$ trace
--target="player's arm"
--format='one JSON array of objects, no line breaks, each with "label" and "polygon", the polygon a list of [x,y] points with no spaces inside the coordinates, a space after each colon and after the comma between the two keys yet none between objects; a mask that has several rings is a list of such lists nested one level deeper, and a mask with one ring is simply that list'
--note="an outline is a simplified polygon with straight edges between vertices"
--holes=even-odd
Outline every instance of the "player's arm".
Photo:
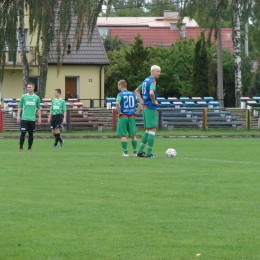
[{"label": "player's arm", "polygon": [[23,104],[23,96],[20,101],[18,106],[17,119],[17,123],[20,123],[21,119],[20,117]]},{"label": "player's arm", "polygon": [[152,102],[154,105],[158,105],[158,103],[155,97],[155,92],[156,86],[153,82],[150,86],[150,92],[149,90],[150,97],[152,101]]},{"label": "player's arm", "polygon": [[41,109],[39,108],[37,109],[38,117],[38,125],[42,124],[41,123]]},{"label": "player's arm", "polygon": [[52,122],[51,121],[52,116],[53,112],[53,100],[52,100],[50,108],[50,112],[48,118],[48,123]]},{"label": "player's arm", "polygon": [[121,109],[121,97],[122,96],[118,95],[116,101],[116,106],[117,112],[119,116],[122,114]]},{"label": "player's arm", "polygon": [[21,123],[20,122],[21,118],[20,120],[21,109],[22,108],[18,107],[17,118],[17,123]]},{"label": "player's arm", "polygon": [[52,122],[51,121],[52,115],[52,111],[51,109],[48,117],[48,123]]},{"label": "player's arm", "polygon": [[63,114],[63,125],[66,125],[66,123],[67,111],[65,110]]},{"label": "player's arm", "polygon": [[63,105],[63,120],[62,124],[65,125],[66,125],[67,112],[66,103],[64,100]]},{"label": "player's arm", "polygon": [[134,114],[137,116],[141,110],[142,106],[142,102],[139,102],[141,101],[137,98],[136,100],[138,104],[137,110],[136,110]]},{"label": "player's arm", "polygon": [[38,125],[42,124],[41,123],[41,111],[40,100],[38,97],[37,106],[38,120]]},{"label": "player's arm", "polygon": [[138,86],[135,91],[134,91],[137,97],[137,99],[138,99],[140,104],[142,104],[142,99],[141,95],[142,91],[142,84]]}]

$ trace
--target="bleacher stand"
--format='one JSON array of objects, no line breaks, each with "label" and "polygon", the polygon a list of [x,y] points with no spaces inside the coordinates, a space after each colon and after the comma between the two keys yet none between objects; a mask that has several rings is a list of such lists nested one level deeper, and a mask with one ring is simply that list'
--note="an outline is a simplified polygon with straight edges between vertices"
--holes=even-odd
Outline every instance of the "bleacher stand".
[{"label": "bleacher stand", "polygon": [[116,98],[108,97],[110,98],[106,98],[106,107],[107,109],[111,109],[115,107],[116,102]]},{"label": "bleacher stand", "polygon": [[219,102],[217,101],[209,101],[208,103],[208,107],[211,108],[217,108],[213,111],[218,112],[219,110],[220,109],[216,109],[220,107],[219,104]]},{"label": "bleacher stand", "polygon": [[203,99],[200,97],[192,97],[192,101],[193,100],[196,102],[201,101]]},{"label": "bleacher stand", "polygon": [[250,109],[250,111],[253,107],[258,105],[257,101],[253,100],[248,100],[246,104],[247,104],[247,109]]},{"label": "bleacher stand", "polygon": [[15,110],[18,106],[19,105],[15,102],[9,102],[8,104],[8,108],[9,114],[13,115],[14,118],[16,115]]},{"label": "bleacher stand", "polygon": [[177,108],[183,107],[183,103],[178,101],[176,103],[174,100],[173,105],[176,109]]},{"label": "bleacher stand", "polygon": [[159,104],[162,102],[167,102],[167,100],[163,97],[157,97],[157,100]]},{"label": "bleacher stand", "polygon": [[79,108],[83,108],[83,103],[81,102],[73,102],[73,108],[79,109],[78,110],[78,114],[82,114],[82,110]]},{"label": "bleacher stand", "polygon": [[168,101],[171,102],[176,101],[178,99],[175,97],[168,97]]},{"label": "bleacher stand", "polygon": [[190,98],[188,97],[180,97],[180,101],[182,102],[186,102],[190,100]]},{"label": "bleacher stand", "polygon": [[250,99],[249,97],[242,97],[240,98],[241,102],[241,108],[244,109],[245,109],[247,105],[247,101],[251,100]]},{"label": "bleacher stand", "polygon": [[68,98],[68,102],[73,102],[71,103],[78,102],[78,99],[76,98]]},{"label": "bleacher stand", "polygon": [[195,106],[195,102],[193,101],[185,101],[185,107],[194,107]]},{"label": "bleacher stand", "polygon": [[160,105],[163,107],[170,107],[171,105],[172,104],[168,101],[164,101],[160,102]]},{"label": "bleacher stand", "polygon": [[255,97],[251,98],[259,103],[260,99],[260,97],[258,96],[253,96]]},{"label": "bleacher stand", "polygon": [[205,101],[197,101],[197,105],[201,107],[208,107],[208,103]]},{"label": "bleacher stand", "polygon": [[9,111],[9,105],[7,104],[12,103],[14,102],[13,98],[5,98],[3,99],[4,103],[4,111]]},{"label": "bleacher stand", "polygon": [[40,104],[41,104],[42,113],[44,114],[48,113],[49,107],[50,109],[52,99],[50,98],[44,98],[42,99]]},{"label": "bleacher stand", "polygon": [[214,101],[214,99],[215,98],[211,97],[207,96],[209,97],[204,97],[204,100],[207,102]]}]

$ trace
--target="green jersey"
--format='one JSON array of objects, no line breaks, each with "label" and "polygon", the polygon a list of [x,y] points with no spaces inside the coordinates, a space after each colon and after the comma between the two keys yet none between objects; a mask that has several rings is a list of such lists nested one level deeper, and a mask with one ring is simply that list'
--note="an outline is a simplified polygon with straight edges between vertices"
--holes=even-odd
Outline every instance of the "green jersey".
[{"label": "green jersey", "polygon": [[23,95],[22,96],[19,104],[19,108],[22,108],[22,120],[33,121],[35,121],[36,117],[35,112],[36,112],[36,108],[39,109],[40,109],[40,98],[36,94],[30,95],[28,93]]},{"label": "green jersey", "polygon": [[59,99],[56,98],[52,100],[52,102],[50,110],[52,111],[52,115],[63,114],[66,110],[66,104],[65,100],[61,98]]}]

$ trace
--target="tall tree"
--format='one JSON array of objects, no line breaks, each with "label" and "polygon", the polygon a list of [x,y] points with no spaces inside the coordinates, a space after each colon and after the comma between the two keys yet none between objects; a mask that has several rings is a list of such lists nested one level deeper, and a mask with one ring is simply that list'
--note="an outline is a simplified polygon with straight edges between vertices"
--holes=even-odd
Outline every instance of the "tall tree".
[{"label": "tall tree", "polygon": [[6,53],[8,53],[8,56],[9,60],[13,61],[13,66],[15,67],[16,62],[17,48],[17,29],[16,31],[18,20],[18,15],[17,17],[18,11],[18,6],[16,1],[9,1],[5,0],[0,3],[0,46],[1,50],[0,55],[0,62],[1,66],[0,71],[0,99],[2,96],[2,85],[4,78],[4,71],[6,59]]},{"label": "tall tree", "polygon": [[202,32],[200,37],[198,41],[196,42],[194,52],[195,52],[194,57],[193,67],[192,74],[192,96],[204,97],[209,95],[208,86],[208,61],[206,45],[204,33]]},{"label": "tall tree", "polygon": [[23,90],[24,94],[26,91],[29,78],[29,67],[27,58],[26,54],[27,48],[26,50],[25,34],[25,30],[24,13],[24,9],[25,5],[24,0],[19,0],[18,3],[18,7],[19,25],[18,34],[19,44],[21,56],[22,63],[23,69]]},{"label": "tall tree", "polygon": [[142,75],[143,69],[143,65],[144,61],[146,61],[148,56],[148,52],[146,48],[143,45],[143,41],[139,33],[135,38],[135,40],[130,49],[125,51],[125,58],[126,60],[130,65],[128,72],[130,76],[128,80],[129,85],[131,86],[131,85],[135,86],[136,85],[138,81],[142,81],[144,79],[140,78],[141,73]]},{"label": "tall tree", "polygon": [[240,35],[241,33],[240,26],[240,22],[239,5],[238,0],[232,0],[233,16],[233,22],[234,26],[233,33],[234,51],[235,67],[235,88],[236,106],[240,108],[240,104],[241,100],[240,99],[242,95],[242,87],[241,60],[241,39]]}]

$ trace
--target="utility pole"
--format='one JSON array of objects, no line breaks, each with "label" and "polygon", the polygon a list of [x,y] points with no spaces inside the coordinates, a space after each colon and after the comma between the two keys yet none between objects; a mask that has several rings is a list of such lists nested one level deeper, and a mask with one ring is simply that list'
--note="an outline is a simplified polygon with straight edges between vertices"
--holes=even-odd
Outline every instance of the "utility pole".
[{"label": "utility pole", "polygon": [[223,86],[223,71],[222,52],[222,48],[221,29],[221,20],[220,13],[219,0],[216,0],[217,16],[218,14],[217,25],[217,90],[218,100],[220,107],[224,107]]}]

